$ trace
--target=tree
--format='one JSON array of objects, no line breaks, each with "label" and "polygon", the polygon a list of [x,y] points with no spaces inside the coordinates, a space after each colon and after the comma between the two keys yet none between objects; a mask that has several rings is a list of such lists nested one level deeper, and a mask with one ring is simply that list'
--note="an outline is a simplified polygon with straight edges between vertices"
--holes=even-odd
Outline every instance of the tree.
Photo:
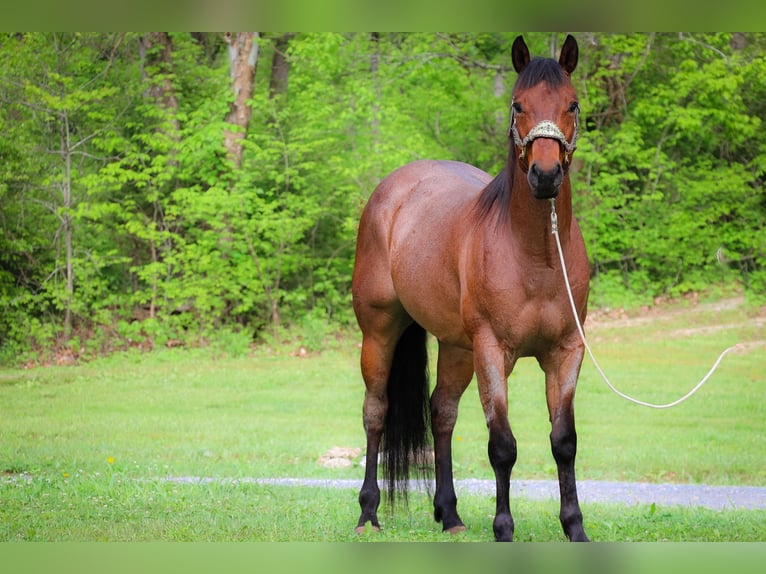
[{"label": "tree", "polygon": [[744,247],[750,254],[763,236],[751,232],[763,226],[763,208],[756,206],[758,183],[754,171],[744,168],[757,158],[761,119],[742,97],[744,82],[761,59],[732,51],[730,34],[687,35],[654,34],[646,35],[604,35],[584,71],[586,83],[585,125],[586,129],[578,155],[586,161],[580,176],[586,195],[583,199],[585,236],[591,239],[591,252],[596,274],[618,268],[625,284],[650,295],[685,292],[708,284],[711,270],[718,275],[716,254],[722,249],[737,257]]},{"label": "tree", "polygon": [[[154,142],[163,149],[155,149],[155,153],[164,154],[167,159],[164,172],[174,172],[177,167],[177,155],[181,128],[179,120],[179,105],[175,87],[173,83],[174,71],[172,52],[172,40],[168,32],[153,32],[140,37],[139,42],[142,66],[142,80],[147,86],[143,95],[150,101],[150,110],[156,111],[157,119]],[[138,225],[132,227],[134,233],[148,241],[151,260],[144,272],[150,274],[151,296],[149,304],[149,318],[156,318],[159,290],[159,279],[162,266],[160,259],[161,244],[168,239],[167,227],[164,216],[166,196],[160,182],[168,181],[168,175],[147,180],[144,194],[151,204],[151,215],[144,216]]]},{"label": "tree", "polygon": [[290,66],[290,62],[287,55],[290,40],[295,37],[295,33],[287,33],[279,35],[273,39],[273,54],[269,86],[269,94],[271,99],[280,96],[285,96],[287,92]]},{"label": "tree", "polygon": [[230,110],[225,120],[235,128],[225,130],[225,147],[230,158],[235,167],[240,168],[242,161],[242,141],[246,135],[252,113],[249,101],[253,97],[255,76],[258,62],[260,33],[256,32],[225,33],[225,38],[229,48],[230,74],[234,96]]},{"label": "tree", "polygon": [[[92,350],[176,340],[209,340],[218,329],[279,334],[283,326],[353,322],[348,293],[358,215],[379,180],[404,163],[424,157],[465,161],[494,174],[500,170],[508,153],[508,104],[514,79],[509,48],[517,33],[371,33],[230,34],[157,32],[145,34],[0,34],[0,347],[3,357],[15,357],[18,350],[70,339],[69,348]],[[762,34],[621,34],[583,33],[575,83],[581,100],[580,135],[573,170],[576,211],[588,245],[594,280],[593,305],[649,302],[653,296],[706,288],[713,281],[740,281],[749,293],[766,293],[766,169],[766,133],[762,130],[766,104],[766,37]],[[534,54],[555,55],[562,35],[535,32],[524,36]]]},{"label": "tree", "polygon": [[88,304],[75,298],[77,267],[75,226],[78,218],[78,200],[86,194],[87,178],[92,171],[107,160],[101,153],[99,141],[108,139],[119,113],[116,87],[108,83],[108,73],[122,38],[104,38],[104,44],[92,43],[90,38],[76,34],[47,34],[43,35],[24,35],[9,41],[15,42],[17,63],[22,67],[8,70],[6,79],[15,93],[8,102],[40,139],[25,153],[38,152],[51,159],[44,162],[35,192],[27,196],[27,200],[40,204],[59,221],[58,229],[50,230],[56,249],[55,265],[42,286],[51,294],[53,303],[63,310],[63,333],[64,343],[71,337],[74,314]]}]

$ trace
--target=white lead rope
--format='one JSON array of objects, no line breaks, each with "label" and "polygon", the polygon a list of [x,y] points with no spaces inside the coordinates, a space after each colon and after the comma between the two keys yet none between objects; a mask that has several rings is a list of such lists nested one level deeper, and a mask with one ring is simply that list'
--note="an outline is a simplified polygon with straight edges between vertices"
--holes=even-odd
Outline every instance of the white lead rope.
[{"label": "white lead rope", "polygon": [[617,389],[610,381],[599,365],[587,341],[578,315],[569,280],[559,236],[558,229],[557,215],[555,209],[555,198],[550,200],[552,209],[551,214],[552,233],[555,238],[568,296],[571,307],[578,330],[583,343],[594,365],[607,385],[614,393],[627,400],[636,404],[656,409],[663,409],[673,407],[688,399],[700,389],[712,375],[718,367],[725,355],[735,349],[739,345],[731,346],[723,351],[708,372],[699,383],[686,394],[673,402],[662,404],[655,404],[642,401],[629,396]]}]

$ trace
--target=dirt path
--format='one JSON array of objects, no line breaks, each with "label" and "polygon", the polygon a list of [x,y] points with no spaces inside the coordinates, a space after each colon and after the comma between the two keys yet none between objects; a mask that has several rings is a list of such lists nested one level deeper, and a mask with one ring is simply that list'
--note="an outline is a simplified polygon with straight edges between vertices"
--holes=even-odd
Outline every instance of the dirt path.
[{"label": "dirt path", "polygon": [[[649,324],[659,321],[669,321],[681,317],[689,318],[710,313],[720,313],[742,309],[745,305],[745,300],[742,296],[727,298],[711,302],[699,303],[696,296],[687,297],[688,304],[666,301],[660,302],[650,307],[643,307],[638,311],[630,313],[622,309],[594,309],[589,311],[586,326],[593,329],[631,328]],[[766,306],[755,308],[741,322],[715,325],[710,325],[686,329],[680,329],[677,334],[691,335],[695,333],[732,329],[748,325],[753,326],[766,326]]]},{"label": "dirt path", "polygon": [[[578,492],[580,501],[586,503],[620,503],[628,505],[653,504],[660,506],[695,506],[713,509],[766,509],[766,487],[738,486],[716,486],[685,484],[664,484],[594,481],[578,480]],[[283,486],[303,486],[321,488],[336,488],[358,490],[361,485],[361,480],[347,479],[254,478],[244,478],[234,479],[189,476],[185,477],[169,477],[161,480],[185,484],[205,484],[214,483],[253,484]],[[555,499],[559,497],[558,482],[551,480],[511,480],[511,496],[536,500]],[[496,493],[494,480],[466,479],[454,482],[458,494],[467,493],[492,496]],[[422,489],[422,485],[413,482],[412,489]]]}]

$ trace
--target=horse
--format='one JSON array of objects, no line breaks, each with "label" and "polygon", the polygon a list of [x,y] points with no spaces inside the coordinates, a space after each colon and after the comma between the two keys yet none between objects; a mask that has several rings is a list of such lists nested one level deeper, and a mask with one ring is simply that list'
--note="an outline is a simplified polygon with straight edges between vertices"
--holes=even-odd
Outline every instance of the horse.
[{"label": "horse", "polygon": [[[582,234],[573,216],[569,172],[577,139],[579,103],[570,78],[578,62],[578,42],[569,34],[557,59],[532,57],[522,35],[512,45],[512,64],[518,75],[511,96],[508,160],[496,178],[473,166],[455,161],[418,160],[397,169],[379,183],[363,209],[359,224],[352,282],[353,307],[362,336],[360,365],[364,381],[363,422],[366,435],[365,473],[358,499],[362,511],[355,531],[379,530],[380,489],[377,480],[379,453],[388,479],[389,499],[407,494],[409,471],[429,468],[429,425],[433,440],[434,516],[446,532],[457,533],[466,528],[458,513],[453,478],[451,443],[460,399],[475,374],[488,430],[488,457],[496,479],[496,510],[492,528],[497,541],[513,541],[514,523],[509,504],[510,475],[518,454],[508,417],[508,377],[520,357],[534,357],[544,373],[547,404],[551,423],[550,442],[560,488],[560,523],[570,541],[587,541],[576,489],[575,464],[577,440],[573,402],[584,350],[567,296],[552,233],[551,201],[557,213],[558,230],[580,322],[585,320],[590,277],[588,260]],[[438,340],[436,385],[429,399],[427,332]]]}]

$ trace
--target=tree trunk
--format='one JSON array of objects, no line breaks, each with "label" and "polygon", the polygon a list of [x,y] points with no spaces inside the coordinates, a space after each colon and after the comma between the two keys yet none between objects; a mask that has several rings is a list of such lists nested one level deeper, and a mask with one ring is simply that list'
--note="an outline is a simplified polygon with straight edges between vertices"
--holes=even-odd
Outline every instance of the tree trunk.
[{"label": "tree trunk", "polygon": [[178,100],[172,82],[173,67],[172,58],[172,42],[168,32],[152,32],[140,38],[140,48],[142,63],[142,78],[148,85],[144,93],[145,97],[152,99],[162,108],[168,112],[170,124],[174,131],[174,140],[178,138],[179,125],[177,117],[178,107]]},{"label": "tree trunk", "polygon": [[65,341],[69,340],[72,330],[72,313],[74,282],[73,243],[71,211],[72,207],[71,178],[71,149],[69,115],[65,110],[62,114],[61,120],[60,153],[65,166],[61,184],[62,200],[62,223],[65,248],[65,303],[64,336]]},{"label": "tree trunk", "polygon": [[[174,70],[172,51],[172,40],[167,32],[151,32],[141,37],[139,45],[142,67],[142,79],[147,86],[144,92],[144,97],[152,101],[156,107],[163,111],[164,119],[155,129],[160,141],[166,139],[168,150],[160,149],[154,151],[161,154],[166,151],[168,157],[167,164],[173,169],[177,166],[176,155],[180,137],[180,123],[178,119],[179,103],[172,81]],[[152,219],[149,223],[154,231],[165,228],[164,216],[160,201],[161,193],[149,193],[155,196]],[[157,303],[159,292],[159,279],[156,269],[152,279],[150,309],[150,318],[156,317]],[[151,259],[155,269],[160,257],[156,237],[152,236],[149,240]],[[155,184],[150,182],[146,185],[151,189]]]},{"label": "tree trunk", "polygon": [[259,51],[259,32],[226,33],[225,40],[229,46],[230,76],[235,96],[225,120],[236,129],[224,129],[224,144],[229,158],[236,168],[241,167],[242,159],[242,141],[245,137],[252,112],[247,102],[252,98]]},{"label": "tree trunk", "polygon": [[382,164],[380,160],[381,140],[381,134],[380,130],[381,122],[381,110],[380,103],[382,99],[382,93],[381,80],[379,74],[381,52],[381,48],[380,44],[381,40],[380,33],[374,32],[370,34],[370,39],[372,50],[370,57],[370,75],[375,97],[371,106],[371,113],[370,134],[372,142],[372,151],[374,159],[374,163],[372,177],[374,181],[369,183],[374,186],[373,182],[379,180],[382,176]]},{"label": "tree trunk", "polygon": [[373,102],[372,107],[373,116],[372,119],[371,132],[376,148],[379,142],[380,130],[380,105],[379,103],[382,98],[381,82],[378,76],[379,72],[380,54],[380,33],[374,32],[370,34],[370,39],[372,46],[372,52],[370,58],[370,71],[376,98]]},{"label": "tree trunk", "polygon": [[272,99],[278,96],[284,96],[287,92],[290,64],[286,56],[289,42],[294,35],[293,33],[287,33],[277,37],[274,42],[274,54],[272,64],[269,88],[269,96]]}]

